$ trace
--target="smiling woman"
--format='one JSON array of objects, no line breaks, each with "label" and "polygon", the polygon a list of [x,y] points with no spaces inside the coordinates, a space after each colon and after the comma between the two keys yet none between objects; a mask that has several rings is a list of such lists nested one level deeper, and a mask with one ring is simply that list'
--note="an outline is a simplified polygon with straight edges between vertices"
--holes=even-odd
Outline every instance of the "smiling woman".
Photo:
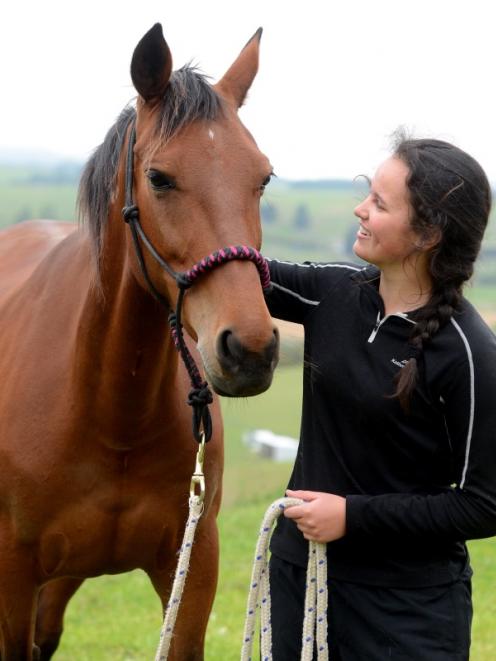
[{"label": "smiling woman", "polygon": [[308,540],[327,542],[329,582],[328,632],[330,657],[345,660],[400,658],[466,661],[469,657],[471,615],[470,566],[465,540],[496,535],[496,416],[493,394],[496,390],[496,337],[463,295],[463,286],[471,276],[490,212],[491,192],[487,178],[476,161],[457,147],[439,140],[413,140],[400,135],[391,156],[378,168],[366,199],[354,209],[359,221],[354,250],[370,264],[364,267],[341,263],[270,263],[273,290],[267,300],[273,315],[305,326],[304,388],[300,445],[287,494],[307,502],[285,509],[272,539],[271,584],[274,660],[289,661],[299,659]]},{"label": "smiling woman", "polygon": [[405,300],[396,302],[405,310],[417,307],[428,299],[430,288],[428,265],[428,252],[439,238],[436,231],[430,241],[419,235],[411,225],[411,218],[415,215],[409,199],[407,186],[408,166],[398,157],[391,157],[379,167],[371,184],[370,195],[356,208],[355,213],[361,221],[353,249],[357,256],[381,269],[383,281],[404,276],[407,272],[415,275],[419,282],[415,282],[414,288],[416,296],[408,301],[408,294],[404,292]]}]

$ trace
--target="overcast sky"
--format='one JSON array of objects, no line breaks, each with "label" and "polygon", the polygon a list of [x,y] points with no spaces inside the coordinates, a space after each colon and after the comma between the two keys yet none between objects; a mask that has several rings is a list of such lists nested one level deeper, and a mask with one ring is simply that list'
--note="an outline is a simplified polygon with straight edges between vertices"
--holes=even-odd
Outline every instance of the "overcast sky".
[{"label": "overcast sky", "polygon": [[123,106],[135,96],[129,74],[130,59],[136,42],[156,22],[161,22],[177,68],[192,60],[217,81],[258,27],[263,26],[260,71],[240,115],[281,177],[294,179],[344,177],[373,172],[377,164],[387,155],[388,137],[398,125],[404,125],[419,136],[427,135],[453,141],[479,159],[492,181],[496,181],[496,104],[494,97],[496,62],[496,12],[487,0],[341,0],[177,0],[173,2],[150,0],[87,0],[83,1],[29,0],[3,5],[0,63],[2,93],[0,111],[0,147],[41,149],[84,159],[101,140]]}]

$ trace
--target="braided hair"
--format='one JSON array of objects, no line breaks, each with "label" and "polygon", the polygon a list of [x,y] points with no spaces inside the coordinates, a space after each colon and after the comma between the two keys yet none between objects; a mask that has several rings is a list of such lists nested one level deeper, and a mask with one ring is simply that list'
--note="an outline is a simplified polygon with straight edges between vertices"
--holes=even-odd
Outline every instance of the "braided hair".
[{"label": "braided hair", "polygon": [[397,376],[395,395],[404,409],[408,411],[408,403],[418,377],[418,363],[424,348],[438,331],[446,324],[461,306],[463,286],[472,276],[491,208],[491,187],[481,166],[468,154],[451,144],[440,140],[408,138],[402,130],[395,134],[393,155],[405,163],[409,171],[406,182],[413,214],[411,225],[422,241],[436,237],[437,241],[429,253],[428,267],[432,283],[431,297],[427,304],[416,313],[416,325],[410,338],[413,356]]}]

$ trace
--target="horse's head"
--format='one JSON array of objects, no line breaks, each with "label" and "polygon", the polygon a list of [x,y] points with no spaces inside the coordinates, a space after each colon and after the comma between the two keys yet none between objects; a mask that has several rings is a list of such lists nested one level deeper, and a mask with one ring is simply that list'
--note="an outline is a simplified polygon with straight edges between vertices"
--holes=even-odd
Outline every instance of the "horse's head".
[{"label": "horse's head", "polygon": [[[271,174],[271,166],[239,119],[237,113],[257,72],[260,31],[255,34],[218,84],[213,87],[194,69],[187,67],[173,73],[170,51],[157,23],[136,46],[131,65],[132,80],[138,93],[136,116],[136,143],[134,149],[134,202],[138,206],[143,230],[156,250],[174,271],[186,271],[195,263],[216,250],[233,245],[245,245],[259,249],[261,242],[259,202]],[[188,332],[197,342],[209,380],[219,394],[234,396],[252,395],[263,391],[270,385],[278,354],[278,335],[265,304],[258,271],[254,263],[234,261],[225,264],[200,278],[185,294],[182,321]],[[173,279],[145,250],[144,257],[152,285],[173,306],[179,292]],[[130,262],[138,280],[146,287],[129,240]]]}]

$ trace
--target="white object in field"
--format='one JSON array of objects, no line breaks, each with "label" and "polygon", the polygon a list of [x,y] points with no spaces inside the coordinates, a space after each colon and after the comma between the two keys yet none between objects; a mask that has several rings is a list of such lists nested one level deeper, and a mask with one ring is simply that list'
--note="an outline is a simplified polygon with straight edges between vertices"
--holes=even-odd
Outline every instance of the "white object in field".
[{"label": "white object in field", "polygon": [[244,434],[243,439],[244,443],[259,455],[277,462],[287,462],[294,461],[297,453],[298,441],[292,437],[274,434],[271,430],[259,429],[253,430]]}]

